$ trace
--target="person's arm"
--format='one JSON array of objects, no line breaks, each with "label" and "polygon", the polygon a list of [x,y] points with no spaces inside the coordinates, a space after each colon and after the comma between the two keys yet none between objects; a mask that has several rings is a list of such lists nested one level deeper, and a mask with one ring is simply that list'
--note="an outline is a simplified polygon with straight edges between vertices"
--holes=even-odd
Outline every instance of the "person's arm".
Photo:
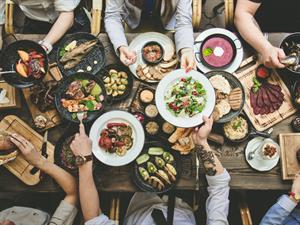
[{"label": "person's arm", "polygon": [[60,12],[59,16],[51,28],[49,32],[44,39],[45,42],[50,44],[53,45],[71,28],[74,22],[74,13],[73,11],[69,11],[67,12]]},{"label": "person's arm", "polygon": [[239,32],[244,39],[254,48],[261,54],[263,63],[267,66],[273,68],[282,68],[285,66],[280,63],[279,59],[286,57],[282,49],[275,47],[265,38],[256,21],[254,16],[259,7],[261,3],[256,2],[248,0],[238,0],[235,12],[234,22]]},{"label": "person's arm", "polygon": [[[90,161],[79,167],[79,191],[81,207],[83,215],[87,225],[101,224],[102,225],[110,225],[112,224],[106,216],[102,214],[99,197],[93,177],[92,165],[93,161]],[[71,148],[73,152],[76,156],[78,155],[87,156],[92,154],[92,142],[85,133],[85,129],[83,124],[80,124],[80,132],[74,136],[76,137],[71,144]]]},{"label": "person's arm", "polygon": [[18,148],[21,152],[25,159],[32,165],[36,167],[47,174],[52,177],[65,192],[66,194],[64,201],[74,206],[77,202],[77,187],[75,178],[70,174],[63,169],[52,163],[46,160],[36,149],[32,144],[23,137],[17,134],[12,134],[11,140]]},{"label": "person's arm", "polygon": [[[295,198],[287,196],[288,195],[284,195],[279,198],[279,199],[268,211],[260,223],[260,225],[281,225],[295,208],[299,202]],[[291,192],[295,193],[298,197],[299,199],[300,193],[300,174],[298,173],[297,173],[294,180],[291,190]]]},{"label": "person's arm", "polygon": [[135,62],[136,60],[136,56],[135,52],[129,50],[127,41],[122,21],[122,17],[121,15],[125,13],[124,10],[124,0],[116,0],[114,1],[107,1],[106,3],[106,7],[104,21],[105,29],[112,43],[115,50],[116,54],[120,56],[120,58],[121,62],[127,66]]},{"label": "person's arm", "polygon": [[0,1],[0,49],[2,49],[3,43],[3,39],[2,34],[5,21],[5,1]]},{"label": "person's arm", "polygon": [[208,187],[209,196],[206,202],[207,220],[207,225],[228,225],[227,216],[228,216],[229,204],[228,195],[229,197],[229,185],[230,177],[227,171],[223,167],[221,163],[217,157],[211,149],[207,141],[207,138],[212,128],[213,122],[212,118],[203,117],[204,123],[200,128],[196,128],[193,134],[193,139],[196,146],[196,151],[199,151],[199,154],[205,169],[207,181],[209,186]]},{"label": "person's arm", "polygon": [[175,31],[175,38],[176,50],[179,54],[181,57],[181,68],[183,68],[187,70],[188,71],[194,68],[195,66],[195,59],[193,49],[194,39],[193,35],[192,16],[192,0],[180,0],[178,3],[175,15],[176,20]]}]

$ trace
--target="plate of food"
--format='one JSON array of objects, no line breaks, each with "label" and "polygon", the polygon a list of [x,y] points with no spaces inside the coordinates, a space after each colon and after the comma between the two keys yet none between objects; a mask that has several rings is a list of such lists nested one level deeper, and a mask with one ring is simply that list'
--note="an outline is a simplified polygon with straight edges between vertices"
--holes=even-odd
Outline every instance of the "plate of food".
[{"label": "plate of food", "polygon": [[106,91],[108,98],[112,100],[114,102],[118,102],[123,100],[127,98],[131,91],[133,86],[133,79],[131,73],[128,68],[123,65],[117,64],[113,64],[106,66],[102,71],[102,77]]},{"label": "plate of food", "polygon": [[181,173],[181,166],[178,154],[174,151],[170,151],[166,146],[159,143],[147,143],[145,146],[143,151],[140,156],[136,159],[134,164],[132,177],[135,184],[142,190],[148,192],[163,193],[168,191],[172,189],[176,185]]},{"label": "plate of food", "polygon": [[159,138],[167,140],[170,135],[175,131],[176,127],[163,119],[159,114],[155,101],[155,89],[148,85],[141,83],[137,89],[135,96],[130,106],[130,111],[142,124],[144,128],[145,132],[147,138]]},{"label": "plate of food", "polygon": [[137,54],[136,62],[129,67],[133,75],[139,79],[146,82],[153,83],[157,83],[165,76],[176,68],[178,64],[178,59],[175,50],[175,46],[172,40],[167,36],[163,34],[155,32],[147,32],[139,35],[134,39],[132,41],[129,46],[130,49],[135,51]]},{"label": "plate of food", "polygon": [[105,65],[105,56],[104,47],[98,38],[92,35],[92,34],[80,32],[81,33],[77,33],[66,35],[59,43],[56,59],[59,68],[63,75],[68,76],[78,72],[87,72],[96,75]]},{"label": "plate of food", "polygon": [[229,121],[238,116],[242,112],[245,101],[245,94],[243,86],[239,80],[233,75],[225,71],[212,71],[205,74],[209,79],[216,92],[216,105],[213,113],[214,121],[220,123],[224,123]]},{"label": "plate of food", "polygon": [[128,164],[134,160],[135,160],[142,150],[143,149],[145,136],[142,126],[138,120],[134,116],[127,112],[121,111],[116,110],[116,111],[107,112],[97,119],[92,126],[91,130],[89,135],[93,142],[93,153],[98,160],[107,165],[112,166],[122,166]]},{"label": "plate of food", "polygon": [[77,173],[77,169],[78,169],[75,163],[75,156],[72,151],[70,147],[71,144],[75,137],[76,132],[72,131],[74,132],[68,132],[61,137],[58,141],[55,146],[55,163],[57,164],[68,171],[69,171],[72,173]]},{"label": "plate of food", "polygon": [[86,112],[86,116],[83,122],[87,123],[99,117],[103,112],[106,99],[106,93],[104,85],[102,81],[93,75],[88,73],[80,72],[68,77],[64,78],[59,85],[56,91],[55,98],[55,104],[58,111],[63,118],[71,122],[79,123],[77,116],[77,112]]},{"label": "plate of food", "polygon": [[270,133],[266,132],[262,132],[258,131],[253,128],[248,120],[245,116],[241,114],[234,118],[230,121],[226,123],[223,124],[223,131],[224,135],[229,142],[234,143],[241,143],[245,141],[250,137],[260,136],[263,137],[268,138],[270,137]]},{"label": "plate of food", "polygon": [[27,88],[32,86],[42,81],[44,77],[48,71],[48,57],[44,49],[37,43],[33,41],[27,40],[21,40],[13,43],[7,46],[3,51],[1,58],[1,68],[5,71],[16,71],[11,73],[6,74],[2,74],[2,76],[6,82],[15,87],[20,88]]},{"label": "plate of food", "polygon": [[215,104],[215,91],[207,77],[200,73],[193,70],[188,73],[186,73],[184,69],[178,69],[169,74],[158,84],[155,96],[156,104],[160,115],[167,121],[177,127],[182,127],[186,128],[198,126],[203,122],[203,116],[209,116],[212,114]]},{"label": "plate of food", "polygon": [[196,38],[194,46],[194,50],[196,61],[197,66],[199,70],[205,73],[215,70],[224,70],[230,73],[235,72],[239,67],[243,59],[243,48],[241,42],[236,35],[229,31],[225,29],[219,28],[212,28],[203,32]]}]

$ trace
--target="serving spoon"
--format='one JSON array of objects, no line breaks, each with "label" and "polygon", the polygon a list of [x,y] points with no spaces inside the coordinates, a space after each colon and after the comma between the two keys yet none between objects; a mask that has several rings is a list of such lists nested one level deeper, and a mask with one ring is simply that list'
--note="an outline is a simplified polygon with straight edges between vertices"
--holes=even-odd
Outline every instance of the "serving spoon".
[{"label": "serving spoon", "polygon": [[281,63],[288,66],[298,65],[300,61],[299,56],[292,54],[285,57],[285,58],[280,60],[280,64]]}]

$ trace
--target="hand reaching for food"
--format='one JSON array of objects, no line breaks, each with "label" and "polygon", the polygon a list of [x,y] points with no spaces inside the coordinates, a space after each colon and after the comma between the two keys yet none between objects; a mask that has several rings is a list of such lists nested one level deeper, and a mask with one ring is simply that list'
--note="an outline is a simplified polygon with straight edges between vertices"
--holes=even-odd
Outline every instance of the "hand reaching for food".
[{"label": "hand reaching for food", "polygon": [[27,162],[34,166],[40,169],[45,159],[36,149],[33,145],[33,144],[20,135],[16,134],[12,134],[10,139],[18,148]]},{"label": "hand reaching for food", "polygon": [[293,182],[292,189],[291,187],[291,192],[293,192],[296,196],[300,196],[300,172],[298,172],[295,176],[295,178]]},{"label": "hand reaching for food", "polygon": [[261,53],[262,59],[262,63],[263,61],[264,65],[270,68],[283,68],[285,67],[281,62],[280,64],[280,59],[284,59],[286,56],[283,50],[283,49],[275,47],[271,45],[268,45]]},{"label": "hand reaching for food", "polygon": [[197,145],[201,145],[203,146],[207,144],[207,138],[211,131],[213,123],[213,118],[211,117],[209,118],[205,116],[203,116],[203,118],[204,124],[200,127],[196,127],[192,135],[193,140],[196,146]]},{"label": "hand reaching for food", "polygon": [[92,142],[86,134],[85,129],[83,124],[80,124],[79,129],[79,134],[78,132],[75,136],[75,138],[72,142],[70,147],[75,156],[79,155],[88,156],[86,155],[91,155],[92,149]]},{"label": "hand reaching for food", "polygon": [[194,53],[192,49],[188,48],[184,49],[182,49],[181,52],[181,68],[185,69],[186,71],[187,72],[188,72],[193,69],[195,69],[196,64],[195,61]]},{"label": "hand reaching for food", "polygon": [[123,64],[127,66],[131,65],[131,64],[135,63],[136,59],[136,53],[134,51],[130,50],[129,49],[129,48],[125,46],[121,46],[119,49],[120,55],[120,59]]}]

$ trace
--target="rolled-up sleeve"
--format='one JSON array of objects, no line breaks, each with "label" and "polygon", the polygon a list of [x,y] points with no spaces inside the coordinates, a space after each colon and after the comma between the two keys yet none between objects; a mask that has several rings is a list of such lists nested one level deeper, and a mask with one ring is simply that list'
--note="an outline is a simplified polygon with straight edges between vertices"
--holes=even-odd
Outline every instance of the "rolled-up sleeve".
[{"label": "rolled-up sleeve", "polygon": [[117,51],[120,46],[126,46],[128,45],[127,40],[125,36],[125,33],[124,28],[122,22],[122,14],[124,14],[124,0],[116,0],[112,1],[106,1],[106,6],[104,22],[105,22],[105,29],[113,45],[116,52],[117,54],[118,52]]},{"label": "rolled-up sleeve", "polygon": [[114,221],[109,220],[109,218],[103,214],[101,214],[101,215],[86,222],[85,221],[85,225],[113,225],[116,224],[112,222]]},{"label": "rolled-up sleeve", "polygon": [[206,202],[207,220],[207,225],[228,225],[228,221],[227,219],[229,207],[229,193],[230,187],[229,189],[230,176],[229,174],[225,169],[224,172],[221,174],[214,176],[206,176],[207,180],[209,186],[208,187],[209,196]]},{"label": "rolled-up sleeve", "polygon": [[0,25],[3,25],[5,22],[5,0],[0,0]]},{"label": "rolled-up sleeve", "polygon": [[50,221],[49,225],[72,225],[76,216],[78,211],[76,207],[63,200],[58,207],[52,217]]},{"label": "rolled-up sleeve", "polygon": [[279,225],[283,224],[283,222],[290,214],[295,208],[298,205],[290,199],[287,195],[284,195],[280,197],[276,204],[273,205],[268,211],[260,223],[260,225]]},{"label": "rolled-up sleeve", "polygon": [[175,29],[175,38],[176,48],[177,52],[184,48],[193,48],[194,40],[193,34],[192,19],[192,0],[179,0],[177,7],[175,16],[176,20]]},{"label": "rolled-up sleeve", "polygon": [[55,0],[54,4],[55,6],[55,10],[59,12],[63,12],[66,11],[64,12],[72,11],[79,5],[80,1],[81,0]]}]

